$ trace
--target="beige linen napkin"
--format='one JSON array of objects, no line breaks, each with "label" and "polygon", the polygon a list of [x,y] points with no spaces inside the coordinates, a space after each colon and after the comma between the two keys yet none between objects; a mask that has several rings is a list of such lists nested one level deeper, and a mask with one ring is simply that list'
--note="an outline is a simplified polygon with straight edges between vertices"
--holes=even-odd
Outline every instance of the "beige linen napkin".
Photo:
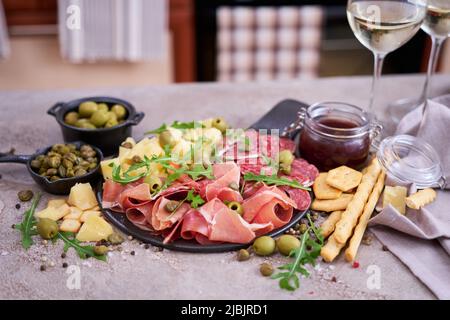
[{"label": "beige linen napkin", "polygon": [[[450,192],[439,190],[435,201],[420,210],[407,209],[406,215],[401,215],[397,210],[390,206],[386,208],[370,220],[370,226],[373,233],[387,248],[409,267],[412,272],[440,299],[450,299]],[[450,107],[450,94],[430,101],[424,116],[424,123],[420,126],[422,114],[422,107],[412,111],[403,118],[398,126],[396,134],[407,134],[416,135],[430,144],[435,148],[440,157],[445,175],[450,178]],[[388,177],[386,185],[399,185],[392,177]],[[409,192],[416,192],[415,185],[409,185]]]}]

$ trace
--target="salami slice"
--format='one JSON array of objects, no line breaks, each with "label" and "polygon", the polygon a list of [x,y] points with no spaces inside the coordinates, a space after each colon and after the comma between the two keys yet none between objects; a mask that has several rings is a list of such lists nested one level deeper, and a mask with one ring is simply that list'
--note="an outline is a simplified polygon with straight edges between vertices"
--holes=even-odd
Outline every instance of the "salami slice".
[{"label": "salami slice", "polygon": [[309,193],[305,190],[294,188],[286,187],[288,188],[284,188],[284,189],[288,194],[291,199],[296,203],[297,207],[298,210],[302,211],[308,209],[311,203],[311,198]]},{"label": "salami slice", "polygon": [[306,160],[302,159],[295,159],[291,165],[291,171],[290,176],[297,179],[301,181],[305,179],[305,176],[309,181],[309,185],[313,183],[319,174],[319,172],[317,168],[313,165],[308,163]]},{"label": "salami slice", "polygon": [[284,150],[288,150],[294,153],[295,149],[296,148],[295,143],[293,140],[286,138],[280,138],[279,141],[279,147],[280,151]]}]

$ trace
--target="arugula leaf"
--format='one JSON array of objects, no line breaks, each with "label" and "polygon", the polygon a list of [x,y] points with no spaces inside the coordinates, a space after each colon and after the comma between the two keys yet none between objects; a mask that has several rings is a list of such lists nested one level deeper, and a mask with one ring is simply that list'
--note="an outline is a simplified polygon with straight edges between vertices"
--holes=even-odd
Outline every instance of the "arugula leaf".
[{"label": "arugula leaf", "polygon": [[74,248],[81,259],[86,259],[90,257],[93,257],[97,259],[102,261],[106,261],[107,259],[106,255],[96,255],[94,251],[94,246],[90,245],[81,245],[80,242],[76,239],[74,234],[70,232],[59,232],[56,236],[60,239],[65,243],[63,251],[67,252],[70,247]]},{"label": "arugula leaf", "polygon": [[37,193],[34,197],[31,207],[26,211],[25,211],[22,223],[14,225],[14,228],[20,230],[22,235],[22,245],[24,249],[30,248],[33,243],[32,236],[37,234],[37,231],[32,229],[36,224],[36,220],[34,216],[35,211],[38,203],[41,197],[41,193]]},{"label": "arugula leaf", "polygon": [[279,177],[275,175],[267,176],[269,175],[259,175],[249,172],[244,174],[244,180],[246,181],[250,181],[263,182],[268,185],[287,186],[300,189],[309,191],[312,190],[308,187],[305,187],[302,185],[297,181],[288,179],[284,177]]},{"label": "arugula leaf", "polygon": [[[307,264],[315,265],[315,261],[320,254],[320,251],[324,243],[324,240],[319,229],[314,224],[311,220],[309,213],[307,215],[309,226],[301,238],[301,243],[299,247],[291,251],[289,256],[294,258],[294,261],[278,267],[279,270],[288,270],[286,271],[280,272],[272,276],[272,279],[279,279],[279,284],[280,288],[290,291],[293,291],[299,288],[300,282],[297,273],[301,274],[305,276],[309,276],[309,271],[303,266]],[[311,232],[314,232],[315,238],[311,237]]]},{"label": "arugula leaf", "polygon": [[199,194],[195,194],[194,191],[195,190],[190,190],[187,195],[186,198],[187,201],[191,201],[191,207],[195,209],[204,204],[205,202],[201,197]]},{"label": "arugula leaf", "polygon": [[170,126],[167,126],[164,122],[159,128],[145,132],[145,134],[159,134],[166,130],[167,130],[168,127],[170,127],[178,129],[187,129],[200,128],[204,128],[204,124],[203,126],[200,122],[194,121],[188,122],[184,122],[174,121]]}]

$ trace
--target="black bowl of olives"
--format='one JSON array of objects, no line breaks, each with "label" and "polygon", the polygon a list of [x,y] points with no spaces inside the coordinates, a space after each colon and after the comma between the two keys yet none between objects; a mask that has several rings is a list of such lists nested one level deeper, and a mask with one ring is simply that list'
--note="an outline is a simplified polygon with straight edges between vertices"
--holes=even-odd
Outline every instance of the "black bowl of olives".
[{"label": "black bowl of olives", "polygon": [[0,154],[0,162],[7,163],[25,163],[32,178],[41,188],[50,193],[60,195],[69,194],[71,188],[77,183],[95,183],[100,177],[100,163],[103,159],[103,154],[97,147],[79,141],[66,144],[56,144],[52,146],[38,150],[32,155]]},{"label": "black bowl of olives", "polygon": [[79,140],[96,146],[101,149],[105,156],[111,155],[117,152],[120,143],[132,134],[132,126],[139,124],[144,116],[144,112],[137,112],[132,104],[124,100],[110,97],[89,97],[65,102],[58,102],[46,112],[55,117],[61,128],[64,140],[66,142]]}]

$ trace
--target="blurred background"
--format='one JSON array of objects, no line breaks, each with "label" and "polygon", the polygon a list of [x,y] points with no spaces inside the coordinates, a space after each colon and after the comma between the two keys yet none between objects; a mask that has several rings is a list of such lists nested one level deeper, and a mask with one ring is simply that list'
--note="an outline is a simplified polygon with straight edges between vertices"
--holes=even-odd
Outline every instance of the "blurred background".
[{"label": "blurred background", "polygon": [[[311,1],[253,0],[0,0],[0,89],[40,89],[143,85],[209,81],[232,82],[265,81],[334,76],[369,75],[373,69],[372,55],[354,36],[347,22],[344,0]],[[386,58],[383,74],[425,72],[431,41],[422,30],[412,40]],[[450,72],[450,44],[448,41],[438,64],[438,72]]]}]

